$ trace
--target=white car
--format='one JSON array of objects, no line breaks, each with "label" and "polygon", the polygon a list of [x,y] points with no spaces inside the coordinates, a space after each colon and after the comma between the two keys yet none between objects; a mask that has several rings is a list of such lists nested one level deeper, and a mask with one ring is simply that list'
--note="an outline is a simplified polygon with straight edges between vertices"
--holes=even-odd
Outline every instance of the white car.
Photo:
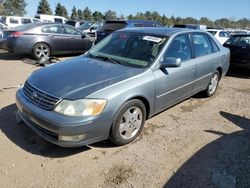
[{"label": "white car", "polygon": [[37,23],[42,21],[36,18],[25,17],[13,16],[2,16],[0,20],[0,22],[6,25],[11,28],[13,28],[24,24],[33,23]]},{"label": "white car", "polygon": [[230,34],[227,32],[223,30],[215,29],[208,29],[205,31],[207,31],[213,35],[214,35],[214,36],[222,45],[230,38]]},{"label": "white car", "polygon": [[9,27],[2,23],[0,23],[0,40],[3,36],[3,30],[6,29],[11,29]]}]

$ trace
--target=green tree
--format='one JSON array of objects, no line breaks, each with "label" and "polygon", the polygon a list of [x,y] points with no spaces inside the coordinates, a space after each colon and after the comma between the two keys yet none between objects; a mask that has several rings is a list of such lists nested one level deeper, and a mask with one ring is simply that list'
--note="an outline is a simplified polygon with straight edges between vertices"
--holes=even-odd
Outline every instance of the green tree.
[{"label": "green tree", "polygon": [[77,14],[79,20],[83,20],[84,18],[83,13],[81,9],[78,9]]},{"label": "green tree", "polygon": [[127,15],[127,19],[129,20],[133,20],[134,18],[134,17],[131,13],[128,17]]},{"label": "green tree", "polygon": [[143,20],[147,19],[144,13],[138,12],[137,12],[133,19],[138,20]]},{"label": "green tree", "polygon": [[103,14],[101,12],[97,11],[95,11],[92,15],[94,20],[96,21],[100,21],[103,20]]},{"label": "green tree", "polygon": [[107,20],[113,20],[117,18],[117,15],[115,11],[109,10],[105,12],[104,15],[104,19]]},{"label": "green tree", "polygon": [[39,3],[37,10],[37,14],[45,14],[52,15],[52,11],[49,4],[47,0],[41,0]]},{"label": "green tree", "polygon": [[70,17],[68,16],[68,12],[65,6],[62,6],[62,12],[63,12],[62,16],[66,18]]},{"label": "green tree", "polygon": [[5,15],[5,13],[4,4],[2,3],[0,3],[0,15]]},{"label": "green tree", "polygon": [[57,3],[55,10],[55,15],[60,16],[64,15],[63,14],[63,9],[61,3]]},{"label": "green tree", "polygon": [[83,10],[83,16],[85,20],[92,20],[93,18],[92,19],[92,14],[91,10],[87,7]]},{"label": "green tree", "polygon": [[77,20],[78,19],[78,15],[76,9],[76,8],[74,5],[72,11],[71,16],[71,20]]},{"label": "green tree", "polygon": [[62,17],[68,18],[68,13],[66,8],[64,7],[66,6],[60,5],[62,4],[58,3],[55,10],[55,15],[60,16],[64,16]]},{"label": "green tree", "polygon": [[24,16],[26,13],[25,7],[27,6],[27,2],[26,4],[25,0],[6,0],[4,4],[5,14],[9,16],[13,15],[18,16]]}]

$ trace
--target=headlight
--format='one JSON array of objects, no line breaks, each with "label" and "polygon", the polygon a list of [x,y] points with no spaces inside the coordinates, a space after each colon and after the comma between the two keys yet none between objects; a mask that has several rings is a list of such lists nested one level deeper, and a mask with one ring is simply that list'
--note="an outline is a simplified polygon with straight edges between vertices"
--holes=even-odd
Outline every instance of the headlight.
[{"label": "headlight", "polygon": [[54,111],[68,116],[84,116],[99,115],[103,110],[105,106],[107,101],[102,99],[80,99],[78,100],[73,101],[65,100],[61,101],[56,107]]}]

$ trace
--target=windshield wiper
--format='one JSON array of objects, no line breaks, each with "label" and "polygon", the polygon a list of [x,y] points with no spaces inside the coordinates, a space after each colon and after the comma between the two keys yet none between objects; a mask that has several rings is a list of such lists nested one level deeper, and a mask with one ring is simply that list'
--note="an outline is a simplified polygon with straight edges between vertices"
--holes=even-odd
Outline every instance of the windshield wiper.
[{"label": "windshield wiper", "polygon": [[90,55],[91,58],[100,59],[105,60],[103,61],[108,61],[115,64],[120,64],[122,63],[110,57],[97,55],[94,55],[90,53],[87,54]]}]

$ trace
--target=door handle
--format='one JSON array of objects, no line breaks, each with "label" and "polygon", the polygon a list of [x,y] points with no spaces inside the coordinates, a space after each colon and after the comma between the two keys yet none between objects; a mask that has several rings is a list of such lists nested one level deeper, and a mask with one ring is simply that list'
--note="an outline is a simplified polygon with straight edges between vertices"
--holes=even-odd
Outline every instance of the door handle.
[{"label": "door handle", "polygon": [[48,35],[49,38],[54,38],[54,35]]},{"label": "door handle", "polygon": [[246,46],[242,46],[242,49],[246,49]]}]

